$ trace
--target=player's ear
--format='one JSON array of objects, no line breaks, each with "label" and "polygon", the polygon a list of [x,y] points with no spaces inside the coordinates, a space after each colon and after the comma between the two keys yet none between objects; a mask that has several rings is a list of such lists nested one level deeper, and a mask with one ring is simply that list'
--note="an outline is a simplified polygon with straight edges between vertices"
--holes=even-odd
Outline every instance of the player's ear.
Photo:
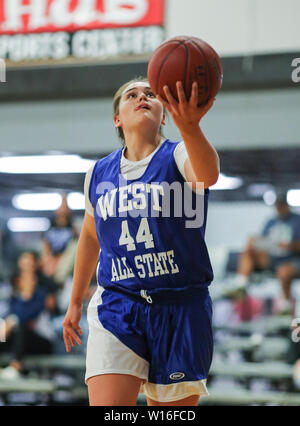
[{"label": "player's ear", "polygon": [[120,115],[115,115],[114,118],[114,123],[116,128],[122,127],[121,126],[121,122],[119,116]]},{"label": "player's ear", "polygon": [[161,125],[165,125],[166,123],[166,115],[167,114],[163,113],[161,124]]}]

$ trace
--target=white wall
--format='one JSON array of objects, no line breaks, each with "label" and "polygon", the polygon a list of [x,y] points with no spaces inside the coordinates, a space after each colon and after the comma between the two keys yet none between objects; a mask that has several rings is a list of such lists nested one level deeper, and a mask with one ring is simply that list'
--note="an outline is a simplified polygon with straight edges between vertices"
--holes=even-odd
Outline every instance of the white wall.
[{"label": "white wall", "polygon": [[68,152],[107,152],[116,149],[119,145],[113,125],[112,106],[112,99],[106,99],[94,100],[31,102],[5,103],[0,105],[1,128],[0,133],[0,153],[5,151],[27,153],[43,152],[53,150]]},{"label": "white wall", "polygon": [[177,35],[192,35],[203,39],[212,45],[221,56],[290,51],[300,51],[299,21],[300,11],[300,0],[190,0],[167,0],[166,33],[168,39]]},{"label": "white wall", "polygon": [[209,202],[208,217],[206,232],[206,239],[208,246],[214,247],[219,246],[225,247],[231,250],[238,251],[242,249],[246,242],[248,237],[261,232],[264,224],[269,217],[274,215],[274,209],[261,202],[236,202],[232,203],[214,202]]},{"label": "white wall", "polygon": [[[0,153],[7,152],[31,153],[58,150],[68,152],[110,152],[120,146],[113,124],[112,115],[112,98],[97,100],[57,101],[18,103],[0,103]],[[203,120],[203,128],[207,136],[218,149],[233,149],[293,146],[299,146],[300,140],[300,91],[292,89],[272,91],[220,93],[212,109]],[[169,117],[165,131],[166,136],[178,141],[180,134]]]},{"label": "white wall", "polygon": [[[300,91],[291,89],[287,90],[242,92],[228,93],[220,93],[217,97],[216,101],[212,108],[203,119],[202,127],[208,137],[217,149],[271,148],[282,147],[295,147],[300,146]],[[178,134],[177,129],[170,122],[170,136]]]},{"label": "white wall", "polygon": [[[209,42],[223,55],[292,50],[300,51],[299,19],[300,13],[300,0],[167,0],[166,23],[166,38],[180,34],[196,35],[203,38]],[[11,151],[27,153],[60,150],[68,152],[106,152],[120,147],[112,123],[112,99],[92,100],[53,101],[25,103],[0,103],[0,153]],[[226,93],[220,92],[213,108],[203,120],[203,127],[209,138],[217,148],[233,148],[298,146],[300,131],[300,91],[295,88],[285,90]],[[180,138],[177,130],[170,120],[165,133],[171,138]]]}]

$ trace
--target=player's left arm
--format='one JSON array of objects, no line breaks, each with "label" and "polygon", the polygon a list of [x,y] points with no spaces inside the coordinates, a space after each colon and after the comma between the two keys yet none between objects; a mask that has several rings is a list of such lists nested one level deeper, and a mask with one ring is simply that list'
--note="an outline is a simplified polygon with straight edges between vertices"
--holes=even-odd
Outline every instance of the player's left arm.
[{"label": "player's left arm", "polygon": [[191,96],[188,102],[181,82],[177,82],[178,102],[172,95],[168,87],[164,86],[164,91],[166,96],[167,102],[158,96],[158,98],[163,104],[170,114],[175,124],[178,128],[185,144],[188,155],[184,165],[185,172],[187,181],[191,182],[194,187],[199,182],[203,182],[206,189],[217,182],[219,175],[219,158],[217,152],[204,135],[199,124],[201,119],[213,105],[214,99],[210,100],[204,107],[198,107],[198,86],[196,82],[193,83]]}]

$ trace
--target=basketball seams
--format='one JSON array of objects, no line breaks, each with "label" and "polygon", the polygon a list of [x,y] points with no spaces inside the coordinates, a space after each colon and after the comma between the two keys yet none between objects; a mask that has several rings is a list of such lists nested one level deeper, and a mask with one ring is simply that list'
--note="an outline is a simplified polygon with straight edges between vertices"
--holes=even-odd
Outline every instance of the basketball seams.
[{"label": "basketball seams", "polygon": [[[160,92],[159,91],[159,86],[160,76],[163,68],[165,64],[169,58],[174,52],[176,49],[182,45],[185,49],[186,53],[185,70],[184,77],[184,83],[183,81],[184,87],[184,91],[186,87],[187,72],[189,55],[188,49],[185,43],[192,40],[192,38],[188,38],[184,40],[178,40],[174,39],[173,41],[178,43],[166,56],[160,67],[156,83],[156,93]],[[161,47],[165,46],[163,44]]]},{"label": "basketball seams", "polygon": [[183,45],[184,47],[186,52],[185,65],[184,77],[183,86],[185,94],[186,94],[187,82],[188,67],[189,57],[189,50],[187,46],[185,45],[185,41]]},{"label": "basketball seams", "polygon": [[205,54],[204,53],[201,47],[193,40],[191,40],[191,42],[200,52],[204,59],[206,63],[207,71],[209,71],[205,73],[206,83],[208,88],[207,92],[210,93],[211,93],[211,78],[209,70],[208,61]]},{"label": "basketball seams", "polygon": [[171,55],[180,45],[184,44],[184,42],[182,42],[178,41],[178,44],[171,50],[168,53],[164,59],[160,67],[159,72],[157,77],[156,86],[156,93],[159,93],[159,86],[160,76],[163,68],[165,64]]}]

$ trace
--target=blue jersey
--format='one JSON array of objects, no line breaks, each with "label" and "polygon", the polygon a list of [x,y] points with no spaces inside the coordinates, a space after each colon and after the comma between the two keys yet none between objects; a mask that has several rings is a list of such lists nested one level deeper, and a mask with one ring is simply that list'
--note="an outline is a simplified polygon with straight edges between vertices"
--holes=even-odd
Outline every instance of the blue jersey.
[{"label": "blue jersey", "polygon": [[[138,294],[144,289],[153,294],[164,290],[183,290],[193,287],[207,287],[214,278],[208,252],[204,241],[209,189],[200,194],[195,193],[187,184],[178,169],[173,154],[177,143],[166,140],[153,156],[144,173],[139,179],[129,180],[122,179],[120,167],[122,148],[97,161],[93,171],[89,188],[89,198],[94,209],[95,226],[100,246],[99,262],[97,270],[98,283],[106,289],[113,289],[132,294]],[[194,208],[194,214],[202,217],[201,224],[197,227],[186,225],[194,220],[191,214]]]}]

